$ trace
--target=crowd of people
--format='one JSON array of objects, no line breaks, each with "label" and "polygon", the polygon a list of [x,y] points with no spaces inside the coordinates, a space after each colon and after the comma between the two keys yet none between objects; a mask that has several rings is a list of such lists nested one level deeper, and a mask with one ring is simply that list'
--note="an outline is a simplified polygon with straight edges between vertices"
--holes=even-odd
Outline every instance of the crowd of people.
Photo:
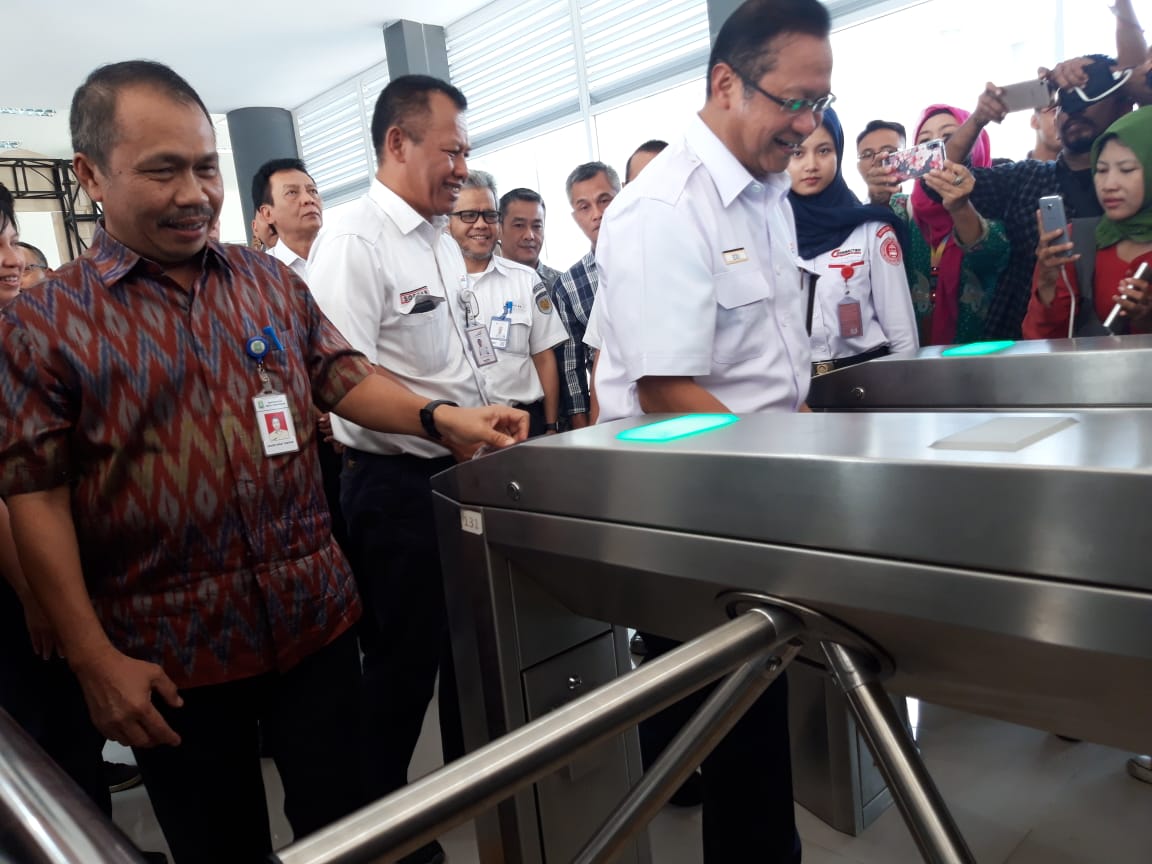
[{"label": "crowd of people", "polygon": [[[87,252],[53,271],[41,250],[20,243],[13,198],[0,193],[0,572],[0,701],[108,813],[111,805],[100,753],[107,738],[131,747],[177,864],[259,861],[272,850],[259,759],[271,755],[284,783],[286,817],[299,837],[403,786],[437,678],[445,760],[464,754],[429,478],[492,447],[650,412],[803,411],[811,377],[891,353],[989,338],[1048,338],[1101,332],[1114,303],[1123,323],[1109,332],[1152,332],[1149,284],[1135,269],[1152,258],[1152,111],[1143,40],[1129,2],[1118,2],[1118,57],[1082,57],[1042,72],[1056,103],[1035,108],[1036,149],[1020,162],[993,160],[984,127],[1009,113],[1002,89],[989,83],[972,111],[945,104],[928,105],[913,128],[878,118],[856,135],[857,168],[869,191],[862,203],[844,181],[846,135],[833,108],[829,13],[817,0],[746,0],[719,30],[709,60],[705,104],[676,142],[646,141],[627,160],[624,180],[597,160],[574,167],[563,192],[590,251],[561,272],[542,262],[547,214],[544,195],[468,168],[467,96],[446,80],[399,75],[378,95],[370,127],[377,165],[366,194],[325,223],[322,198],[304,163],[290,153],[265,163],[251,180],[253,249],[215,240],[223,189],[212,123],[198,95],[177,73],[155,62],[128,61],[97,68],[75,93],[71,111],[75,175],[103,214]],[[704,860],[800,861],[792,804],[785,678],[777,680],[703,765]],[[909,186],[885,157],[933,140],[944,142],[947,156]],[[1062,195],[1071,230],[1043,230],[1037,200]],[[682,721],[684,708],[662,715],[663,732],[644,736],[650,760]],[[435,841],[404,859],[410,864],[445,860]],[[648,633],[650,656],[676,644]],[[1132,773],[1152,782],[1152,766],[1138,758]]]}]

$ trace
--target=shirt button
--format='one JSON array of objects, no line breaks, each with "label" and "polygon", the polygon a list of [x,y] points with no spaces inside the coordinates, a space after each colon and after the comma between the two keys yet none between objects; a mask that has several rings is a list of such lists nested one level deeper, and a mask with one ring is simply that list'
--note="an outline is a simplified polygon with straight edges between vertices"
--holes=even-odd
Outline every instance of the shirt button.
[{"label": "shirt button", "polygon": [[763,186],[758,183],[753,183],[752,188],[754,192],[759,193],[763,190]]}]

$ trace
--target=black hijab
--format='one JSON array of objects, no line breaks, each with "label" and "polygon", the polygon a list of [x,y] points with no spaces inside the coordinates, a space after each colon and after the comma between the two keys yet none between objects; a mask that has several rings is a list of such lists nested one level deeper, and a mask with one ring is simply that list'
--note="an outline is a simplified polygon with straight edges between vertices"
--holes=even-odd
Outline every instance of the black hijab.
[{"label": "black hijab", "polygon": [[835,177],[829,186],[817,194],[805,196],[790,192],[789,197],[795,217],[800,258],[809,260],[838,247],[858,225],[869,222],[884,222],[892,226],[903,250],[906,246],[907,234],[905,223],[888,207],[877,205],[862,205],[856,196],[848,187],[842,175],[844,144],[843,130],[835,112],[829,108],[824,112],[822,124],[830,133],[836,150],[837,164]]}]

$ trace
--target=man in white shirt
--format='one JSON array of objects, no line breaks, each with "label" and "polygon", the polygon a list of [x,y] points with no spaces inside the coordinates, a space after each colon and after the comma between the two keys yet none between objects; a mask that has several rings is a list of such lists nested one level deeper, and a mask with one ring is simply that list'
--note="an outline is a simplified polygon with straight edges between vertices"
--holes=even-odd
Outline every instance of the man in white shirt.
[{"label": "man in white shirt", "polygon": [[[410,389],[432,399],[475,407],[488,402],[482,375],[468,343],[459,299],[468,279],[459,246],[444,229],[467,176],[468,136],[463,112],[468,104],[458,89],[435,78],[411,74],[391,81],[377,100],[371,126],[378,167],[367,194],[342,209],[315,244],[309,266],[309,283],[319,304],[349,342]],[[449,644],[429,478],[454,464],[453,453],[442,443],[406,435],[382,434],[333,418],[334,433],[345,447],[341,502],[351,538],[348,553],[365,606],[360,632],[364,663],[365,750],[362,770],[371,797],[382,797],[403,785],[439,669],[440,722],[446,761],[462,756],[463,746]],[[442,862],[443,850],[434,842],[403,861]]]},{"label": "man in white shirt", "polygon": [[295,272],[301,278],[308,282],[307,262],[314,242],[323,224],[321,196],[315,183],[307,172],[304,164],[300,159],[285,158],[268,161],[258,169],[252,180],[252,197],[254,209],[270,229],[271,233],[278,240],[266,250]]},{"label": "man in white shirt", "polygon": [[480,367],[492,402],[521,408],[530,414],[530,436],[558,432],[559,384],[554,347],[569,337],[553,308],[548,292],[535,270],[493,254],[500,235],[495,181],[487,172],[470,171],[449,222],[450,232],[461,248],[468,273],[469,289],[461,294],[466,326],[486,328],[494,349],[494,361]]},{"label": "man in white shirt", "polygon": [[[803,410],[811,372],[803,287],[797,263],[795,227],[787,200],[790,183],[786,171],[794,150],[816,127],[830,99],[831,55],[828,12],[817,0],[748,0],[723,24],[711,52],[706,104],[682,136],[620,193],[605,216],[596,250],[601,280],[591,325],[602,341],[595,382],[602,422],[656,412],[747,412]],[[704,763],[704,861],[710,863],[753,860],[773,864],[796,864],[801,857],[794,823],[787,716],[787,687],[783,677],[770,687]],[[668,650],[667,640],[645,638],[652,654]]]}]

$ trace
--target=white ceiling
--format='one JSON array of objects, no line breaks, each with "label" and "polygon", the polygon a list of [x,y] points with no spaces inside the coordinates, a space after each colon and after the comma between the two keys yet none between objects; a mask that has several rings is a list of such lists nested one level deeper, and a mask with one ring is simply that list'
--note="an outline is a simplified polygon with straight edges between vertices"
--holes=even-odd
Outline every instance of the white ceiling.
[{"label": "white ceiling", "polygon": [[109,62],[141,58],[163,61],[188,80],[214,114],[242,107],[275,106],[290,109],[384,59],[383,24],[404,18],[443,26],[484,5],[489,0],[385,0],[375,3],[358,0],[281,0],[280,4],[269,0],[195,0],[178,4],[149,0],[106,0],[96,3],[73,0],[3,0],[5,21],[21,26],[6,28],[3,71],[0,75],[0,107],[56,108],[57,116],[50,119],[0,116],[0,139],[21,140],[22,148],[57,157],[71,157],[66,123],[72,92],[95,67]]}]

